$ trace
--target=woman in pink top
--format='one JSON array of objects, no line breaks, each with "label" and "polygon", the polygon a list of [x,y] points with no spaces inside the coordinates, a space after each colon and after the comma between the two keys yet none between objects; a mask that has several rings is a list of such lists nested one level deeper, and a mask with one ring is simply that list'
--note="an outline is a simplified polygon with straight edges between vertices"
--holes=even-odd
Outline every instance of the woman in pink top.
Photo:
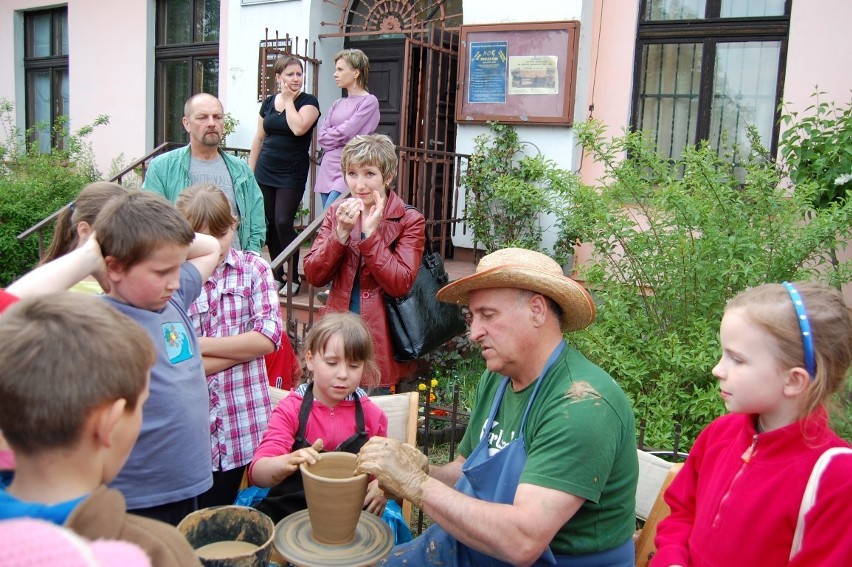
[{"label": "woman in pink top", "polygon": [[339,99],[333,103],[319,129],[317,141],[323,151],[323,155],[314,191],[320,193],[324,209],[347,189],[343,179],[340,161],[343,148],[354,136],[372,134],[378,125],[380,116],[378,99],[368,91],[369,58],[359,49],[346,49],[335,54],[335,69],[334,78],[338,86],[347,91],[347,96]]}]

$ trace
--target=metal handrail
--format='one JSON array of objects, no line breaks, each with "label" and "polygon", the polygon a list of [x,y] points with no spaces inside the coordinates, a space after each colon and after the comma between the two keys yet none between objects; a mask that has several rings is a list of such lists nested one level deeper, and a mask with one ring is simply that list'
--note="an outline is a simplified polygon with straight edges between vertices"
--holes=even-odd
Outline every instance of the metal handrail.
[{"label": "metal handrail", "polygon": [[[293,270],[292,262],[294,254],[300,247],[317,233],[324,220],[324,214],[320,213],[313,219],[279,255],[271,259],[270,263],[273,273],[277,272],[280,267],[286,263],[287,267],[282,273],[289,274],[297,271],[298,266]],[[293,338],[297,336],[296,322],[294,317],[293,300],[293,294],[287,292],[285,303],[287,329]],[[315,303],[315,296],[312,292],[313,287],[308,281],[308,329],[313,323],[313,319]],[[289,276],[286,285],[288,292],[291,292],[292,280]],[[342,199],[351,195],[347,189],[338,199]]]},{"label": "metal handrail", "polygon": [[[458,204],[459,183],[458,174],[463,168],[462,163],[469,159],[468,155],[406,147],[397,147],[400,160],[397,182],[398,192],[405,201],[418,207],[427,217],[427,233],[440,242],[436,249],[446,256],[451,246],[449,237],[453,226],[463,220],[452,215]],[[299,233],[296,237],[277,257],[271,259],[271,266],[276,272],[286,264],[285,274],[291,272],[294,252],[315,236],[322,224],[325,215],[320,210],[313,219]],[[163,143],[145,156],[135,161],[110,178],[113,182],[122,183],[124,177],[138,168],[142,168],[142,178],[151,159],[161,154],[183,146],[177,143]],[[54,223],[63,209],[61,208],[17,236],[20,242],[38,232],[39,238],[39,254],[44,254],[44,230]],[[284,300],[288,332],[296,341],[300,337],[297,328],[292,292]],[[302,329],[303,333],[313,322],[315,299],[313,287],[308,285],[308,324]],[[434,191],[436,182],[441,182],[445,192],[440,205],[435,207],[437,196]],[[437,171],[428,169],[429,163],[442,162],[447,169],[436,179]],[[223,151],[237,155],[245,155],[250,151],[242,148],[224,148]],[[350,194],[347,190],[340,198],[345,198]],[[310,214],[315,214],[313,205]]]},{"label": "metal handrail", "polygon": [[[178,148],[185,146],[185,144],[170,142],[166,142],[156,147],[148,154],[132,163],[111,177],[108,181],[122,184],[123,177],[141,166],[143,173],[143,178],[148,162],[159,155]],[[58,217],[66,206],[63,206],[31,227],[18,234],[16,238],[18,242],[22,242],[34,234],[38,232],[39,240],[39,255],[42,256],[44,252],[44,244],[43,237],[45,229],[55,223]],[[250,151],[244,148],[235,148],[227,147],[222,150],[235,155],[246,154]]]}]

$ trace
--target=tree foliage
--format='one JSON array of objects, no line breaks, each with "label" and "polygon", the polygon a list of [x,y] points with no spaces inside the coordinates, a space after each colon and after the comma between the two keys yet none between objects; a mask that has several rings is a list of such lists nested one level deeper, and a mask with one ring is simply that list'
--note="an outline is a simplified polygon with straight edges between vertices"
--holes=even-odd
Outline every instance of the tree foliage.
[{"label": "tree foliage", "polygon": [[786,128],[780,138],[780,153],[789,169],[790,179],[798,186],[802,184],[816,184],[817,190],[813,195],[813,203],[816,208],[822,208],[833,202],[845,200],[852,187],[852,100],[842,105],[819,99],[827,93],[817,92],[812,95],[814,103],[801,113],[792,111],[782,117],[782,123]]},{"label": "tree foliage", "polygon": [[534,155],[524,155],[529,143],[521,142],[513,126],[490,122],[490,133],[477,136],[474,151],[461,181],[466,190],[466,202],[465,221],[471,228],[477,243],[483,245],[487,253],[506,247],[516,247],[539,250],[543,233],[542,214],[558,212],[569,186],[577,182],[576,176],[557,167],[555,163],[538,152]]},{"label": "tree foliage", "polygon": [[[40,153],[36,143],[26,141],[34,138],[32,134],[36,128],[24,131],[14,125],[14,105],[6,99],[0,99],[0,127],[3,131],[0,146],[0,259],[0,286],[5,286],[38,263],[38,239],[36,235],[23,242],[17,242],[17,235],[50,215],[73,199],[84,185],[101,177],[95,166],[91,148],[86,139],[95,127],[108,123],[107,116],[99,116],[92,125],[83,126],[74,133],[69,130],[66,117],[61,118],[51,127],[55,139],[64,139],[63,147],[53,148],[49,153]],[[45,245],[50,237],[49,230],[45,237]]]},{"label": "tree foliage", "polygon": [[689,446],[701,429],[724,411],[711,370],[719,356],[718,328],[726,301],[743,289],[763,283],[802,279],[829,279],[834,285],[851,280],[849,261],[834,268],[828,262],[829,252],[852,238],[851,207],[847,201],[832,201],[817,209],[813,207],[820,186],[803,178],[794,193],[784,188],[784,172],[767,158],[755,135],[751,136],[752,149],[735,167],[705,144],[685,149],[683,156],[673,161],[658,155],[643,133],[628,133],[606,141],[601,123],[591,122],[577,126],[578,136],[587,151],[606,168],[599,186],[570,185],[569,196],[573,228],[593,250],[592,262],[581,268],[581,276],[595,296],[599,312],[593,326],[569,337],[584,353],[612,374],[630,397],[638,418],[647,420],[646,442],[653,446],[672,448],[674,421],[683,424],[683,445]]}]

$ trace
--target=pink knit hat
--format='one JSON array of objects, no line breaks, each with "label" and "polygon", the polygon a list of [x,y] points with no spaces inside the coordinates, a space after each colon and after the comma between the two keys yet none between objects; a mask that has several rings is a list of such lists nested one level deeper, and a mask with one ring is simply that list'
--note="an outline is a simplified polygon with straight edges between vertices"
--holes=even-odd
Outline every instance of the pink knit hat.
[{"label": "pink knit hat", "polygon": [[66,567],[102,567],[116,565],[124,567],[152,567],[149,558],[141,548],[130,542],[110,540],[101,540],[89,542],[68,529],[44,520],[27,518],[0,521],[0,567],[32,566],[36,567],[62,565]]}]

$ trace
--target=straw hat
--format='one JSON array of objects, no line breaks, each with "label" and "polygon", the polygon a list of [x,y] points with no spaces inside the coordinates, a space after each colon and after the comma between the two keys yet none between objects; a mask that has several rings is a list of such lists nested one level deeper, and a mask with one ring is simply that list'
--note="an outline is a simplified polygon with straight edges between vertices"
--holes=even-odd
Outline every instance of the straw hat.
[{"label": "straw hat", "polygon": [[573,331],[585,328],[593,322],[595,314],[595,305],[590,295],[580,284],[564,275],[558,263],[542,253],[518,248],[505,248],[484,256],[479,263],[474,274],[449,283],[436,294],[440,301],[465,305],[469,304],[471,291],[480,289],[501,288],[511,288],[528,290],[547,296],[559,304],[563,312],[561,326],[563,331]]}]

